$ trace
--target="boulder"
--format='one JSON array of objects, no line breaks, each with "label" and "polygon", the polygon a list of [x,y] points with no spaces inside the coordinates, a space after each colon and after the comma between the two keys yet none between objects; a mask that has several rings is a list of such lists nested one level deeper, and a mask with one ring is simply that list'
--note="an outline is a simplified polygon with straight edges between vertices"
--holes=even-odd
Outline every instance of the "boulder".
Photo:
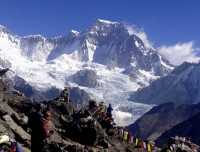
[{"label": "boulder", "polygon": [[0,134],[3,135],[8,135],[10,139],[11,138],[14,138],[15,136],[12,131],[11,127],[5,122],[0,119]]},{"label": "boulder", "polygon": [[26,141],[24,140],[29,140],[30,142],[30,134],[29,134],[25,131],[21,128],[23,127],[18,126],[9,115],[5,115],[4,117],[3,115],[3,118],[7,124],[11,127],[12,131],[16,134],[17,137],[18,135],[19,140]]}]

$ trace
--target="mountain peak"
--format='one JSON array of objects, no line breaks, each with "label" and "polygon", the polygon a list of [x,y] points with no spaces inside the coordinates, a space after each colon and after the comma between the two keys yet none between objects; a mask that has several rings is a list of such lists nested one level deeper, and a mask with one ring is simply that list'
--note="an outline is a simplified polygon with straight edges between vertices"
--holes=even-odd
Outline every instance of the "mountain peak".
[{"label": "mountain peak", "polygon": [[101,23],[108,24],[120,24],[117,22],[113,22],[106,20],[99,19],[96,21]]},{"label": "mountain peak", "polygon": [[97,33],[101,35],[105,35],[104,36],[111,32],[119,30],[117,31],[123,31],[125,30],[126,32],[126,29],[123,23],[109,21],[107,20],[103,20],[99,19],[90,27],[89,32],[92,33]]},{"label": "mountain peak", "polygon": [[75,34],[76,36],[80,33],[79,32],[75,30],[71,30],[70,33]]}]

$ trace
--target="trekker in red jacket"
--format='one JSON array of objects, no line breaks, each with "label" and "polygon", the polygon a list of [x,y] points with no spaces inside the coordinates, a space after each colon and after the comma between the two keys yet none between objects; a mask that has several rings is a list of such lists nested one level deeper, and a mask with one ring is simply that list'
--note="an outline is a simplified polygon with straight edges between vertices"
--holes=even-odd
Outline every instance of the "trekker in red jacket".
[{"label": "trekker in red jacket", "polygon": [[50,137],[53,133],[53,131],[49,131],[47,122],[51,119],[51,114],[50,112],[46,112],[44,115],[44,117],[40,118],[39,117],[38,124],[34,124],[37,126],[32,131],[31,142],[32,146],[31,144],[31,152],[43,152],[44,146],[45,148],[46,140],[46,139]]}]

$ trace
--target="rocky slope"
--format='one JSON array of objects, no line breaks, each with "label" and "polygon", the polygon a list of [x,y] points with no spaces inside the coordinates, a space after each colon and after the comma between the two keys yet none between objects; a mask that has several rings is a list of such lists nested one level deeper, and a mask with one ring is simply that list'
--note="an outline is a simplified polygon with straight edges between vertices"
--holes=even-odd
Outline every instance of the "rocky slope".
[{"label": "rocky slope", "polygon": [[[78,114],[76,109],[69,103],[64,102],[57,100],[51,100],[53,101],[43,102],[43,103],[52,114],[52,118],[49,124],[49,128],[54,130],[54,133],[49,141],[49,148],[54,152],[60,152],[64,150],[72,152],[77,152],[81,151],[88,152],[106,152],[104,151],[114,152],[118,151],[121,152],[125,152],[129,151],[136,152],[145,151],[139,148],[134,148],[134,146],[127,143],[128,142],[122,141],[120,142],[116,135],[108,136],[98,123],[96,127],[91,127],[81,128],[83,132],[78,132],[76,126],[72,126],[71,122],[74,118]],[[32,102],[22,95],[10,91],[10,88],[4,83],[0,82],[0,118],[0,129],[1,135],[5,133],[9,136],[10,139],[13,138],[19,142],[22,147],[24,152],[30,151],[30,136],[29,132],[26,132],[27,124],[27,116],[33,108],[35,103]]]}]

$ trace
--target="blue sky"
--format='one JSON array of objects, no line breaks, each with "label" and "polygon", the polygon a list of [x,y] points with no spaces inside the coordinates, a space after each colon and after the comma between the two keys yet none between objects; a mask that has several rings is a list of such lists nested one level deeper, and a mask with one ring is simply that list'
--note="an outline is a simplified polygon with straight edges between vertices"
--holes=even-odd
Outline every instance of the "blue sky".
[{"label": "blue sky", "polygon": [[38,34],[49,38],[66,35],[71,29],[81,31],[86,29],[98,19],[108,20],[118,22],[125,22],[130,25],[136,27],[147,36],[147,38],[155,48],[164,52],[168,49],[172,50],[178,47],[184,47],[189,49],[187,56],[192,54],[194,58],[198,54],[200,45],[200,0],[0,0],[0,24],[19,36],[22,36]]}]

